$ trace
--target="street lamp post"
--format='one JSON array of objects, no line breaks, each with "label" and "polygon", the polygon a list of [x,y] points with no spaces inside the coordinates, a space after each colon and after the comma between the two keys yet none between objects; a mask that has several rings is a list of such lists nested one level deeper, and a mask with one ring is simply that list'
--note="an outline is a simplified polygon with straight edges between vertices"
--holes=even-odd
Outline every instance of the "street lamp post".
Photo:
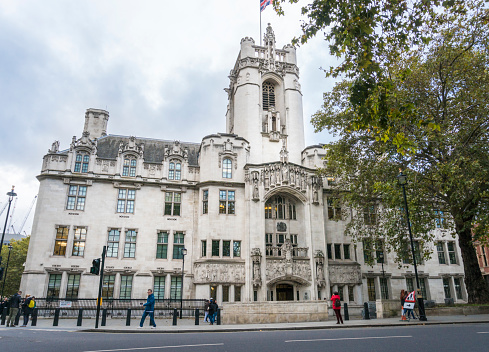
[{"label": "street lamp post", "polygon": [[[5,223],[0,243],[0,248],[3,248],[3,245],[5,233],[7,226],[8,218],[12,200],[18,194],[14,193],[14,187],[16,186],[12,186],[12,188],[11,192],[8,192],[7,195],[9,196],[8,203],[7,215],[6,216]],[[0,267],[2,262],[1,252],[0,255]]]},{"label": "street lamp post", "polygon": [[187,254],[187,250],[186,248],[182,248],[181,250],[182,258],[182,274],[181,281],[180,308],[180,319],[182,319],[183,301],[183,290],[184,272],[184,267],[185,257]]},{"label": "street lamp post", "polygon": [[2,274],[4,275],[3,280],[3,282],[1,294],[1,300],[3,300],[4,296],[3,298],[5,283],[8,270],[10,257],[11,251],[13,249],[12,245],[9,244],[8,247],[9,252],[8,255],[7,262],[5,270],[6,271]]},{"label": "street lamp post", "polygon": [[397,175],[399,185],[402,187],[404,201],[404,205],[406,214],[406,220],[410,239],[413,262],[415,274],[417,289],[417,298],[419,310],[419,321],[427,321],[425,313],[423,297],[421,296],[419,280],[415,252],[413,238],[410,224],[408,207],[406,194],[405,190],[405,186],[407,183],[407,176],[402,173],[402,170],[398,176]]}]

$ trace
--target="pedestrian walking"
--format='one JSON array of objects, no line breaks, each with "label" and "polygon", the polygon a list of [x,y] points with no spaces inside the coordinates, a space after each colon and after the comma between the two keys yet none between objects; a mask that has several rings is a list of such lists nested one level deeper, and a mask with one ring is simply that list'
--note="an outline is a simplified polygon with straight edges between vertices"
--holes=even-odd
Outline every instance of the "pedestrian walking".
[{"label": "pedestrian walking", "polygon": [[147,294],[148,292],[147,302],[143,304],[142,304],[145,308],[140,323],[140,328],[142,328],[146,317],[148,314],[150,317],[150,324],[152,328],[156,328],[156,324],[154,320],[154,312],[155,300],[154,295],[152,289],[148,289]]},{"label": "pedestrian walking", "polygon": [[401,320],[406,320],[405,311],[404,305],[406,296],[407,296],[407,293],[403,288],[400,293],[401,309]]},{"label": "pedestrian walking", "polygon": [[9,301],[10,305],[10,311],[9,316],[7,320],[7,327],[16,327],[15,322],[16,317],[18,313],[22,298],[21,297],[22,291],[19,291],[11,297]]},{"label": "pedestrian walking", "polygon": [[337,319],[337,324],[344,324],[343,321],[341,314],[341,299],[338,293],[339,292],[334,292],[331,298],[333,311],[334,311]]},{"label": "pedestrian walking", "polygon": [[210,325],[213,325],[217,314],[218,306],[218,305],[213,298],[210,299],[209,308],[209,313]]},{"label": "pedestrian walking", "polygon": [[209,302],[210,304],[209,300],[205,300],[204,311],[204,322],[208,322],[209,320]]},{"label": "pedestrian walking", "polygon": [[24,302],[22,305],[23,312],[23,316],[24,318],[22,327],[26,327],[29,321],[29,318],[33,311],[35,307],[36,301],[35,303],[35,298],[34,296],[26,295]]}]

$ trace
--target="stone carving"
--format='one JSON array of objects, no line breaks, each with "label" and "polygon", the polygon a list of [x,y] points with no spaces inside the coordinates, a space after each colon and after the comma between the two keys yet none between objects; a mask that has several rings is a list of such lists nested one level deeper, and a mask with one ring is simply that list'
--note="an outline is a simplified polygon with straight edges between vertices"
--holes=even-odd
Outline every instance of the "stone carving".
[{"label": "stone carving", "polygon": [[180,142],[175,140],[171,146],[167,145],[165,151],[165,155],[164,159],[166,160],[171,157],[177,156],[182,158],[187,161],[188,161],[188,150],[187,148],[183,148]]},{"label": "stone carving", "polygon": [[194,282],[198,284],[207,283],[220,283],[243,284],[245,283],[245,271],[244,264],[202,263],[194,263]]},{"label": "stone carving", "polygon": [[128,143],[120,142],[119,147],[118,153],[119,155],[126,152],[131,152],[134,154],[138,155],[139,157],[143,157],[144,153],[144,145],[143,143],[137,144],[136,141],[136,137],[132,136],[131,136]]},{"label": "stone carving", "polygon": [[48,153],[52,153],[54,154],[59,152],[59,143],[60,145],[59,141],[54,141],[52,145],[51,149],[48,150]]},{"label": "stone carving", "polygon": [[318,286],[322,287],[326,287],[326,283],[324,275],[324,255],[322,251],[320,250],[316,250],[314,256],[316,267],[316,279]]},{"label": "stone carving", "polygon": [[361,279],[361,272],[360,265],[356,263],[350,264],[329,264],[328,267],[330,285],[340,284],[344,285],[345,284],[361,284],[362,280]]},{"label": "stone carving", "polygon": [[251,252],[251,256],[253,265],[253,285],[255,288],[260,287],[262,283],[261,274],[261,252],[259,248],[253,248]]},{"label": "stone carving", "polygon": [[286,223],[282,222],[278,222],[277,225],[277,231],[280,232],[285,232],[287,231],[287,227]]},{"label": "stone carving", "polygon": [[[309,260],[295,260],[289,265],[283,260],[273,260],[267,259],[266,268],[266,278],[267,282],[276,279],[287,276],[294,276],[302,279],[302,280],[310,282],[312,277],[311,272],[310,264]],[[290,270],[286,269],[290,268]]]}]

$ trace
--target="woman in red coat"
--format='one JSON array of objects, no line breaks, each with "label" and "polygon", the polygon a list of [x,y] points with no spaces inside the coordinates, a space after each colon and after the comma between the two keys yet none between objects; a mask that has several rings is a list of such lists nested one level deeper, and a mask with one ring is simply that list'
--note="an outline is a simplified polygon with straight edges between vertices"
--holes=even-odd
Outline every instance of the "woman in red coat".
[{"label": "woman in red coat", "polygon": [[331,298],[333,310],[334,310],[337,320],[337,324],[343,324],[343,320],[341,314],[341,299],[338,293],[339,292],[334,292]]}]

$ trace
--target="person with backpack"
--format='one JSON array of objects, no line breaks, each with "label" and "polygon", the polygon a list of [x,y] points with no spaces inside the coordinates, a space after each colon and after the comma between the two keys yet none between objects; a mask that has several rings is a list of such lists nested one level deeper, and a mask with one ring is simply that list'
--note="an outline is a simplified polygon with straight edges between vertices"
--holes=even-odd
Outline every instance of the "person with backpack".
[{"label": "person with backpack", "polygon": [[333,311],[334,311],[337,319],[337,324],[344,324],[343,321],[341,314],[341,299],[338,293],[338,292],[335,291],[332,296],[331,298]]},{"label": "person with backpack", "polygon": [[34,296],[26,295],[26,297],[23,304],[22,303],[24,321],[22,327],[26,327],[28,323],[29,319],[29,317],[32,313],[35,307],[35,298]]},{"label": "person with backpack", "polygon": [[10,307],[9,316],[7,320],[6,325],[8,327],[16,327],[15,323],[16,317],[20,307],[21,300],[21,296],[22,292],[18,291],[19,292],[15,294],[9,299]]}]

